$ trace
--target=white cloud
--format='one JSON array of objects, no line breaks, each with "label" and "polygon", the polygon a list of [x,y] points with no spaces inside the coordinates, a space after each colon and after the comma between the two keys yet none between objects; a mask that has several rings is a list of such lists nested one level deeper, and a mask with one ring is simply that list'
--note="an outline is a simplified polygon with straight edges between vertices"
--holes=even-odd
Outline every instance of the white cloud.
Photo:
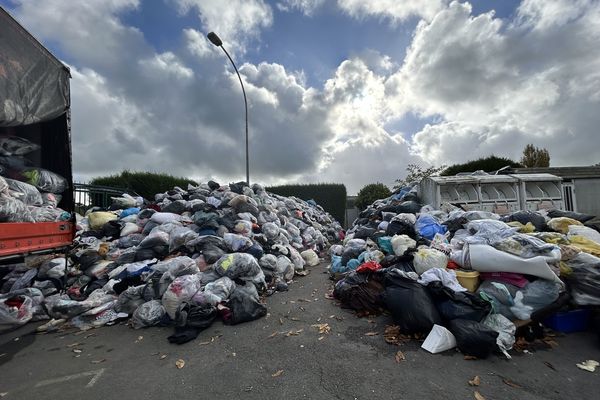
[{"label": "white cloud", "polygon": [[295,9],[300,11],[307,16],[312,16],[316,10],[323,6],[326,0],[283,0],[276,4],[277,8],[282,11],[289,12]]},{"label": "white cloud", "polygon": [[[232,52],[244,52],[246,44],[252,39],[259,37],[261,29],[271,26],[273,22],[273,13],[271,7],[262,0],[238,0],[216,1],[194,0],[171,0],[177,5],[182,13],[187,13],[193,10],[197,11],[203,28],[206,32],[215,31]],[[192,41],[197,42],[193,36]]]},{"label": "white cloud", "polygon": [[187,48],[190,53],[195,55],[201,58],[208,57],[212,57],[217,54],[211,46],[213,46],[208,40],[205,35],[200,32],[192,28],[188,28],[183,30],[184,37],[187,43]]},{"label": "white cloud", "polygon": [[117,16],[119,12],[134,10],[139,6],[139,0],[97,0],[75,1],[47,0],[16,0],[18,6],[16,16],[20,22],[44,38],[51,38],[61,44],[67,54],[75,56],[78,60],[88,63],[109,67],[125,54],[129,56],[136,56],[131,51],[136,53],[146,51],[146,46],[141,32],[135,28],[123,25]]},{"label": "white cloud", "polygon": [[395,24],[403,21],[411,17],[419,17],[430,21],[448,2],[448,0],[421,0],[417,1],[411,0],[338,0],[338,6],[351,16],[356,18],[375,17],[386,19]]},{"label": "white cloud", "polygon": [[[587,2],[583,10],[570,13],[569,23],[557,22],[555,13],[527,20],[526,28],[523,15],[519,16],[521,23],[505,24],[491,13],[472,17],[470,4],[453,3],[447,10],[442,11],[430,22],[420,22],[401,69],[386,81],[386,92],[394,113],[398,115],[411,111],[427,116],[440,115],[445,122],[425,128],[414,137],[412,149],[427,160],[438,164],[478,158],[493,153],[518,158],[524,145],[529,142],[549,149],[553,165],[583,164],[597,162],[596,148],[600,141],[591,126],[600,123],[600,115],[592,110],[599,108],[600,49],[597,44],[599,19],[591,19],[588,15],[597,15],[600,4]],[[543,9],[539,4],[555,9],[564,2],[530,1],[522,5],[520,12]],[[461,149],[470,149],[467,156]],[[572,156],[575,148],[578,156]]]},{"label": "white cloud", "polygon": [[171,52],[166,52],[158,54],[149,59],[143,59],[138,62],[142,70],[146,70],[151,75],[173,76],[177,78],[186,79],[192,78],[195,75],[192,69],[183,65],[177,56]]}]

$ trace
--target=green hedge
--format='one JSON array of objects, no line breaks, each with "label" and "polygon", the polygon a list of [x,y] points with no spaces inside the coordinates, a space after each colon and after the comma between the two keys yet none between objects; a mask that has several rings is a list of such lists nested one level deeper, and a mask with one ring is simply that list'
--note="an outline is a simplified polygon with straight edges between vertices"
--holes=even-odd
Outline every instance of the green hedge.
[{"label": "green hedge", "polygon": [[339,222],[343,224],[345,219],[346,200],[347,194],[344,184],[335,184],[321,183],[319,184],[309,184],[285,185],[266,187],[267,191],[283,196],[294,196],[304,200],[313,200],[320,205],[328,212]]},{"label": "green hedge", "polygon": [[154,202],[154,194],[161,193],[170,190],[174,187],[178,186],[185,190],[188,184],[197,185],[199,184],[189,178],[177,177],[162,173],[144,172],[133,172],[125,170],[119,174],[94,178],[91,180],[90,184],[95,185],[124,188],[134,191],[146,199]]},{"label": "green hedge", "polygon": [[502,157],[497,157],[492,155],[488,157],[470,161],[462,164],[457,164],[450,166],[441,172],[441,176],[452,176],[462,172],[474,172],[478,170],[482,170],[486,172],[492,172],[498,170],[503,167],[508,166],[517,168],[522,167],[522,165],[510,159]]}]

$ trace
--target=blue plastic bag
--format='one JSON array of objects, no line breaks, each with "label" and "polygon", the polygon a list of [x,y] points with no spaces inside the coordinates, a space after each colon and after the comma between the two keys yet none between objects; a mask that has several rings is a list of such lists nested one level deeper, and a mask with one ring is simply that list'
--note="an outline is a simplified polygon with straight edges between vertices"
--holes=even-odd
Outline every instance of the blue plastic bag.
[{"label": "blue plastic bag", "polygon": [[394,254],[393,248],[391,242],[391,237],[387,236],[383,236],[383,237],[378,238],[378,246],[380,247],[381,251],[388,255],[390,254]]},{"label": "blue plastic bag", "polygon": [[340,256],[335,255],[331,255],[331,263],[330,272],[335,273],[342,273],[344,268],[342,265],[342,257]]},{"label": "blue plastic bag", "polygon": [[417,219],[415,226],[416,231],[418,232],[420,236],[430,240],[432,240],[437,233],[444,234],[447,232],[447,226],[439,224],[437,220],[431,216],[427,214],[421,214]]},{"label": "blue plastic bag", "polygon": [[124,218],[131,215],[137,214],[140,212],[140,208],[136,207],[131,207],[133,208],[128,208],[122,211],[120,215],[120,218]]}]

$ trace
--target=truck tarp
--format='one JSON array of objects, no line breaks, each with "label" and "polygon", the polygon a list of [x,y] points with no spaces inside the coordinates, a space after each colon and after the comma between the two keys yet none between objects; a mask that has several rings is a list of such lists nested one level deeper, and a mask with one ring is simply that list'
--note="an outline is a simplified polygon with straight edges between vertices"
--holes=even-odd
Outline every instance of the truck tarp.
[{"label": "truck tarp", "polygon": [[0,127],[18,126],[32,124],[52,120],[65,113],[69,107],[69,82],[70,74],[68,68],[59,61],[9,15],[5,10],[0,7]]}]

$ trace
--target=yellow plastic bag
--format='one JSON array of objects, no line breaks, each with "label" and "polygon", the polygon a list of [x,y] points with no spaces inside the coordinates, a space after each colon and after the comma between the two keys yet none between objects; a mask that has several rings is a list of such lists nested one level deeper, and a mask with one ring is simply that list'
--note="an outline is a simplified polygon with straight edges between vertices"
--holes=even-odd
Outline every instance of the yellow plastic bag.
[{"label": "yellow plastic bag", "polygon": [[119,218],[116,214],[109,212],[105,212],[99,211],[97,212],[93,212],[88,215],[88,218],[90,229],[94,230],[101,229],[103,225],[110,221]]},{"label": "yellow plastic bag", "polygon": [[548,225],[552,230],[560,232],[564,234],[568,233],[570,225],[584,225],[579,221],[565,217],[560,217],[556,218],[552,218],[548,223]]}]

